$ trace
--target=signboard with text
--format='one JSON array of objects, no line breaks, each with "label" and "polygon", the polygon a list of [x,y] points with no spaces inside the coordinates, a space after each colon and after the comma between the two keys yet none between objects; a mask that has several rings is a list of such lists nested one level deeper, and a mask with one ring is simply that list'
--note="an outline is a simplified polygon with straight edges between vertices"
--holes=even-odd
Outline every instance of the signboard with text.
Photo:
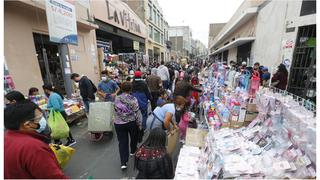
[{"label": "signboard with text", "polygon": [[78,41],[77,36],[76,14],[74,5],[70,3],[63,0],[46,0],[46,13],[48,25],[50,40],[50,41],[58,43],[64,43],[77,45]]}]

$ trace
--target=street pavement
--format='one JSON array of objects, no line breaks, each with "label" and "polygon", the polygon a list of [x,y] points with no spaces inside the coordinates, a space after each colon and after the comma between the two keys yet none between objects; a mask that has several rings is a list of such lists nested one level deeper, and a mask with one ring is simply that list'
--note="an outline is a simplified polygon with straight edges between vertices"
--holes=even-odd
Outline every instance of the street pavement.
[{"label": "street pavement", "polygon": [[[67,166],[64,170],[65,174],[71,178],[80,179],[129,179],[133,178],[137,175],[137,171],[134,168],[134,157],[130,157],[128,164],[128,169],[123,172],[120,168],[120,159],[118,147],[118,143],[115,131],[114,131],[113,135],[105,135],[101,141],[95,142],[90,141],[90,136],[87,130],[87,126],[88,124],[87,119],[81,119],[78,123],[74,123],[71,127],[72,136],[73,135],[77,142],[73,147],[76,150],[74,155],[72,157]],[[173,155],[173,159],[174,165],[176,164],[179,152],[180,146],[180,144],[176,151]]]}]

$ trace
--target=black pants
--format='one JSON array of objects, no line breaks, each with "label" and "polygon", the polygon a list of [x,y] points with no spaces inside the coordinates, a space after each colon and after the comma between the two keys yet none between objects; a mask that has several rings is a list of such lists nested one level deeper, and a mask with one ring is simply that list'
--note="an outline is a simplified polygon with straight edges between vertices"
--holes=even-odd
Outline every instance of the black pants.
[{"label": "black pants", "polygon": [[[68,115],[67,115],[65,111],[61,111],[63,112],[60,112],[64,119],[67,120]],[[69,130],[69,137],[66,139],[69,141],[74,140],[72,134],[71,135],[71,130]],[[54,143],[56,144],[60,142],[60,139],[54,139]]]},{"label": "black pants", "polygon": [[153,111],[157,106],[157,101],[159,97],[159,92],[151,92],[152,98],[151,104],[152,110]]},{"label": "black pants", "polygon": [[135,121],[124,124],[115,124],[115,129],[116,131],[119,144],[119,148],[121,163],[121,165],[123,165],[128,162],[129,156],[129,141],[128,134],[130,137],[130,145],[131,153],[135,153],[136,149],[137,151],[138,131],[138,127]]}]

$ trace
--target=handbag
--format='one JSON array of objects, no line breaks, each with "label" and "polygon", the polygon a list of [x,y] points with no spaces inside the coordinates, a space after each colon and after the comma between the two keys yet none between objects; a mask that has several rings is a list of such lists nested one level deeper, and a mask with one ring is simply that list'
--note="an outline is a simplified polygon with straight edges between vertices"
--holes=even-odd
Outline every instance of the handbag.
[{"label": "handbag", "polygon": [[75,151],[76,150],[72,148],[67,146],[54,144],[50,144],[49,146],[54,153],[60,167],[62,170],[65,167],[70,160]]},{"label": "handbag", "polygon": [[68,125],[63,117],[60,112],[52,110],[51,109],[48,120],[48,124],[51,129],[51,138],[54,139],[61,139],[69,137],[69,132],[70,130]]}]

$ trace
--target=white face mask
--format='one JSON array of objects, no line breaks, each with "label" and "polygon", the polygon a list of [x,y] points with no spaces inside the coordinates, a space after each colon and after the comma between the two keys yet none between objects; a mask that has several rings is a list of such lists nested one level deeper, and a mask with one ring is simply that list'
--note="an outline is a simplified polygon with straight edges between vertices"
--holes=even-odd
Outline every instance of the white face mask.
[{"label": "white face mask", "polygon": [[101,81],[106,81],[107,79],[108,78],[104,76],[100,78],[103,80]]},{"label": "white face mask", "polygon": [[36,131],[39,133],[43,132],[45,129],[47,125],[47,122],[45,118],[43,117],[42,117],[39,122],[39,126],[40,125],[38,129]]}]

